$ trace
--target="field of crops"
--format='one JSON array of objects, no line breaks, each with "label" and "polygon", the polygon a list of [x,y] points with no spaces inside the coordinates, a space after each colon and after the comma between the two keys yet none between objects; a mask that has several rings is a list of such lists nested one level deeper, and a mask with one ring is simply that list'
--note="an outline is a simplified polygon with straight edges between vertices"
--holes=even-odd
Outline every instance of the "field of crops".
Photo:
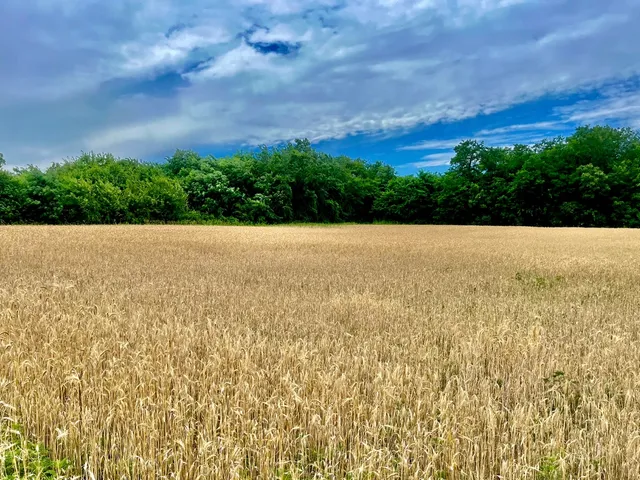
[{"label": "field of crops", "polygon": [[[73,474],[96,479],[429,479],[605,479],[640,479],[640,231],[479,227],[380,226],[306,227],[89,226],[85,227],[0,227],[0,418],[0,478],[4,477],[16,437],[44,443],[53,459],[70,459]],[[20,424],[22,433],[8,433],[12,423]]]}]

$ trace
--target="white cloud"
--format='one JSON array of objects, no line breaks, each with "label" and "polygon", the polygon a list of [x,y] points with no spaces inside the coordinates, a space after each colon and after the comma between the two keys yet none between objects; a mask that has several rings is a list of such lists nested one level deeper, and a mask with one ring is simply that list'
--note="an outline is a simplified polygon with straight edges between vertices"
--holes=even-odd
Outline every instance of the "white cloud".
[{"label": "white cloud", "polygon": [[200,81],[216,78],[232,77],[242,72],[251,71],[269,70],[271,67],[270,59],[275,55],[266,54],[262,54],[243,42],[241,45],[229,51],[212,61],[203,66],[202,70],[185,75],[191,80]]},{"label": "white cloud", "polygon": [[484,129],[476,132],[476,135],[481,136],[490,136],[509,133],[527,131],[527,132],[563,130],[567,127],[558,121],[542,121],[544,122],[539,122],[527,124],[515,124],[503,127],[488,129]]},{"label": "white cloud", "polygon": [[640,91],[634,90],[615,90],[607,95],[597,99],[588,101],[582,101],[574,105],[557,108],[556,113],[566,119],[567,121],[579,124],[584,124],[602,122],[615,122],[622,124],[637,125],[640,120]]},{"label": "white cloud", "polygon": [[412,170],[418,170],[426,168],[440,167],[449,165],[451,160],[456,155],[452,150],[447,152],[435,153],[423,156],[420,161],[406,163],[398,166],[397,169],[401,171]]},{"label": "white cloud", "polygon": [[421,168],[438,166],[442,166],[449,165],[450,161],[456,153],[452,152],[445,152],[443,153],[438,153],[426,155],[423,157],[421,162],[413,163],[412,165],[417,168]]},{"label": "white cloud", "polygon": [[179,65],[186,60],[195,49],[201,49],[228,42],[232,37],[224,28],[220,27],[209,28],[205,27],[201,27],[176,31],[167,38],[164,34],[159,34],[148,44],[142,44],[138,42],[132,42],[121,46],[122,63],[120,65],[120,75],[135,75],[159,68],[164,68]]},{"label": "white cloud", "polygon": [[[640,49],[636,41],[640,4],[632,0],[565,2],[523,0],[248,0],[211,2],[207,0],[114,0],[107,2],[5,0],[0,21],[0,72],[0,100],[0,144],[9,162],[48,162],[51,154],[74,155],[84,148],[107,150],[120,154],[149,156],[181,145],[269,143],[304,136],[317,140],[343,138],[349,135],[401,131],[441,122],[452,122],[498,111],[551,94],[585,91],[640,75]],[[557,132],[578,122],[611,120],[638,123],[638,94],[624,90],[556,114],[550,121],[475,131],[493,145],[533,139],[540,131]],[[260,53],[244,40],[252,42],[301,42],[302,47],[295,57]],[[451,150],[460,139],[444,139],[406,146],[402,150]]]},{"label": "white cloud", "polygon": [[[401,151],[426,151],[449,150],[454,148],[462,142],[468,140],[475,140],[483,143],[489,147],[511,147],[516,144],[527,145],[533,145],[551,136],[555,133],[565,133],[571,128],[566,125],[562,126],[562,122],[541,122],[538,124],[531,124],[525,125],[519,124],[498,128],[481,130],[468,137],[460,137],[447,139],[433,140],[429,140],[410,145],[401,146],[396,150]],[[539,129],[533,128],[534,125],[541,125]],[[432,155],[446,155],[437,153]],[[427,155],[424,159],[431,156]]]},{"label": "white cloud", "polygon": [[604,29],[613,27],[617,24],[624,24],[628,19],[626,15],[622,14],[606,14],[595,18],[586,20],[574,26],[573,28],[552,32],[538,40],[538,46],[543,47],[556,43],[579,40],[593,35]]},{"label": "white cloud", "polygon": [[143,139],[147,142],[164,142],[179,138],[192,132],[198,128],[198,122],[185,116],[174,116],[140,124],[135,124],[102,131],[97,135],[93,135],[86,140],[87,146],[93,150],[106,150],[115,145],[126,145],[137,142]]},{"label": "white cloud", "polygon": [[260,28],[250,35],[251,42],[293,42],[308,41],[312,39],[312,29],[307,29],[302,33],[297,32],[292,26],[285,24],[278,24],[269,29]]},{"label": "white cloud", "polygon": [[340,4],[335,0],[317,0],[313,1],[307,0],[244,0],[243,4],[255,6],[260,6],[264,8],[269,12],[274,15],[282,16],[299,14],[312,7],[332,7]]},{"label": "white cloud", "polygon": [[532,145],[552,136],[569,134],[577,127],[588,124],[609,123],[614,125],[640,129],[640,92],[631,86],[620,88],[609,88],[603,89],[601,98],[580,101],[575,104],[554,108],[553,120],[524,124],[514,124],[501,127],[476,131],[469,138],[433,139],[399,147],[397,151],[429,151],[451,149],[465,140],[472,139],[484,142],[487,146],[500,147],[508,147],[518,144]]},{"label": "white cloud", "polygon": [[398,148],[398,151],[409,151],[432,150],[438,150],[451,149],[457,145],[462,141],[466,139],[463,138],[455,138],[457,139],[437,140],[430,140],[417,143],[417,144],[402,146]]}]

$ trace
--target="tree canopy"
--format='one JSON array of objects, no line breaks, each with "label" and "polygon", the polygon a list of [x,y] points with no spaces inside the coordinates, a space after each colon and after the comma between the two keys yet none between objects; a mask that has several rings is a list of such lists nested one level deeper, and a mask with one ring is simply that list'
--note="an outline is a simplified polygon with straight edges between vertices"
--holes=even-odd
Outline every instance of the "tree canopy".
[{"label": "tree canopy", "polygon": [[640,135],[631,129],[602,126],[578,128],[573,135],[546,140],[534,145],[516,145],[512,147],[491,147],[474,140],[463,141],[457,146],[448,171],[441,175],[422,171],[414,175],[399,176],[391,166],[342,156],[331,156],[315,150],[307,140],[298,140],[276,148],[263,148],[251,153],[241,152],[226,158],[203,157],[192,151],[179,150],[162,164],[147,163],[132,159],[120,159],[108,154],[86,154],[42,170],[33,166],[8,172],[2,169],[6,161],[0,154],[0,223],[84,224],[89,223],[216,222],[268,224],[295,222],[366,222],[383,221],[403,223],[442,224],[613,227],[640,227]]}]

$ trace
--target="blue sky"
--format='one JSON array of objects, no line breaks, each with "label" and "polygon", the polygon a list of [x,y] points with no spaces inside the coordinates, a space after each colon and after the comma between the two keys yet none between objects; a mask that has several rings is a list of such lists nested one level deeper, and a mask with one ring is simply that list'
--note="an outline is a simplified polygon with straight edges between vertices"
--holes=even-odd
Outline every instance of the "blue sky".
[{"label": "blue sky", "polygon": [[640,1],[631,0],[112,0],[4,0],[0,20],[0,147],[10,167],[32,164],[43,167],[86,150],[159,161],[178,147],[221,155],[307,136],[322,151],[384,161],[405,175],[421,168],[437,171],[445,170],[454,145],[464,138],[478,138],[493,146],[535,142],[545,137],[570,134],[577,125],[603,123],[640,129],[640,44],[637,32],[640,21]]}]

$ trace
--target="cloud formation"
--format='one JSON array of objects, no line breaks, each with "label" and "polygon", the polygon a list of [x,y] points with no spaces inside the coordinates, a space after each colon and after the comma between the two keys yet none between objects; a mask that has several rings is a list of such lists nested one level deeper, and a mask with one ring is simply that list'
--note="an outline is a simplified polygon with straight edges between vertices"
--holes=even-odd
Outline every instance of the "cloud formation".
[{"label": "cloud formation", "polygon": [[[620,121],[640,127],[639,92],[628,84],[640,74],[640,50],[636,41],[640,4],[634,0],[585,0],[577,3],[566,0],[242,0],[113,0],[106,2],[71,0],[5,0],[0,22],[0,149],[12,164],[44,164],[84,150],[110,151],[120,155],[149,156],[173,149],[204,145],[253,145],[306,137],[314,141],[364,134],[402,132],[441,122],[453,122],[499,111],[546,96],[605,89],[597,98],[554,112],[554,119],[541,121],[537,128],[503,127],[479,135],[508,140],[516,134],[556,130],[556,124]],[[443,155],[422,162],[445,161]]]},{"label": "cloud formation", "polygon": [[483,129],[471,132],[468,136],[424,141],[397,147],[397,151],[437,151],[421,157],[421,161],[403,164],[399,167],[421,168],[448,165],[450,159],[456,154],[452,149],[464,140],[474,139],[492,147],[509,147],[517,144],[532,145],[545,139],[569,133],[579,125],[604,123],[619,127],[628,127],[640,131],[640,93],[634,83],[613,87],[603,88],[596,98],[580,101],[554,109],[548,120],[524,124],[512,124],[497,128]]}]

